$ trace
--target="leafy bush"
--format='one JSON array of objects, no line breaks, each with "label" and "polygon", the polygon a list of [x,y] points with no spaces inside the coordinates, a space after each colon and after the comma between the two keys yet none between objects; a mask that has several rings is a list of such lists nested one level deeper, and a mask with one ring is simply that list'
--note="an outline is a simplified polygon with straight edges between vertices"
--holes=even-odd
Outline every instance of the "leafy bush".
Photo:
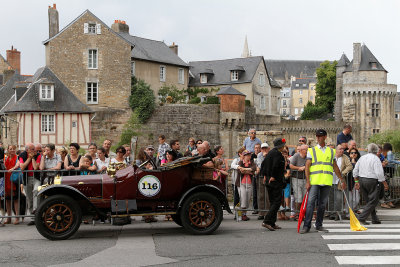
[{"label": "leafy bush", "polygon": [[129,98],[129,103],[131,108],[133,112],[137,114],[137,117],[140,123],[145,123],[151,116],[155,108],[155,98],[153,92],[148,84],[147,84],[142,80],[138,80],[134,77],[132,77],[131,88],[131,95]]},{"label": "leafy bush", "polygon": [[188,103],[191,104],[199,104],[201,102],[201,98],[199,97],[195,97],[191,99],[190,99]]},{"label": "leafy bush", "polygon": [[250,100],[245,100],[245,106],[249,106],[247,107],[251,106],[251,104]]},{"label": "leafy bush", "polygon": [[168,103],[179,103],[184,102],[184,101],[186,98],[186,92],[187,91],[178,89],[177,87],[173,85],[171,86],[167,86],[163,85],[159,90],[158,94],[160,98],[160,102],[163,103],[167,102]]},{"label": "leafy bush", "polygon": [[206,104],[219,104],[219,98],[215,96],[209,96],[205,99],[207,100],[203,103]]},{"label": "leafy bush", "polygon": [[205,95],[210,93],[210,90],[207,88],[190,87],[186,89],[186,92],[189,97],[189,99],[192,99],[197,97],[199,93],[205,94]]},{"label": "leafy bush", "polygon": [[120,137],[120,142],[115,146],[118,147],[125,144],[130,144],[131,142],[131,137],[140,135],[138,130],[141,128],[140,120],[138,116],[137,112],[133,112],[130,118],[126,124],[124,125],[122,133]]},{"label": "leafy bush", "polygon": [[369,142],[371,143],[375,143],[379,145],[383,145],[384,143],[388,143],[392,144],[394,151],[399,152],[400,150],[400,131],[398,130],[388,130],[381,133],[378,133],[373,135],[369,138]]},{"label": "leafy bush", "polygon": [[313,120],[321,118],[325,116],[328,112],[328,111],[326,106],[320,106],[314,105],[310,100],[305,107],[303,112],[301,115],[300,119],[303,120]]}]

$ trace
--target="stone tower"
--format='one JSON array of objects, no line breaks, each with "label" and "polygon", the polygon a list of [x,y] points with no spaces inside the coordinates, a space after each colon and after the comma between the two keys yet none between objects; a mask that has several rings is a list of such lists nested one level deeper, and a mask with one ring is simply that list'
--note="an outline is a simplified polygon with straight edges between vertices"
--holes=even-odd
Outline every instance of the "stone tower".
[{"label": "stone tower", "polygon": [[335,113],[335,120],[338,121],[342,121],[342,115],[343,95],[343,73],[347,67],[350,63],[350,62],[346,55],[343,52],[342,56],[338,62],[336,66],[336,92]]},{"label": "stone tower", "polygon": [[359,128],[359,140],[361,140],[361,145],[367,145],[368,139],[372,134],[395,128],[394,115],[394,101],[397,90],[397,85],[387,83],[387,72],[379,61],[375,57],[366,45],[362,45],[359,43],[353,43],[353,59],[350,63],[346,63],[346,58],[344,54],[339,61],[337,67],[337,95],[336,108],[335,112],[338,120],[342,119],[344,122],[357,124]]}]

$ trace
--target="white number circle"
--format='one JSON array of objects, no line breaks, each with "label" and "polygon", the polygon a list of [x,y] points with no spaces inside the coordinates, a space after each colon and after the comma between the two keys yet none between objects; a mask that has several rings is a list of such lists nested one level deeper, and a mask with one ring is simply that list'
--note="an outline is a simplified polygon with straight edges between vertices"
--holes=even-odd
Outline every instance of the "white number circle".
[{"label": "white number circle", "polygon": [[147,175],[143,177],[142,177],[139,182],[138,185],[139,190],[141,194],[145,196],[150,197],[157,195],[160,191],[161,187],[161,184],[158,178],[152,175]]}]

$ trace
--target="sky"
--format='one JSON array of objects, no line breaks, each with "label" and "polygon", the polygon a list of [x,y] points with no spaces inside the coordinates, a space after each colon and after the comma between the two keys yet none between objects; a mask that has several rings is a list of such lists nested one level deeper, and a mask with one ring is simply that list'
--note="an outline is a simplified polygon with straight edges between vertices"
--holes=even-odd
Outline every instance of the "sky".
[{"label": "sky", "polygon": [[164,41],[168,46],[174,42],[179,45],[179,55],[184,61],[213,60],[241,57],[246,35],[252,56],[263,56],[267,59],[306,60],[338,60],[344,52],[351,61],[353,59],[353,42],[365,43],[388,72],[388,83],[400,84],[400,55],[398,48],[400,41],[400,0],[336,0],[332,1],[320,0],[199,0],[140,0],[115,0],[111,1],[101,0],[58,0],[52,1],[34,0],[16,0],[10,1],[0,0],[0,26],[0,54],[6,57],[6,50],[13,46],[21,52],[21,66],[22,74],[32,74],[40,67],[45,66],[45,54],[43,42],[48,38],[48,6],[55,3],[59,12],[60,30],[81,14],[88,9],[109,26],[117,19],[125,20],[130,28],[130,34],[146,38]]}]

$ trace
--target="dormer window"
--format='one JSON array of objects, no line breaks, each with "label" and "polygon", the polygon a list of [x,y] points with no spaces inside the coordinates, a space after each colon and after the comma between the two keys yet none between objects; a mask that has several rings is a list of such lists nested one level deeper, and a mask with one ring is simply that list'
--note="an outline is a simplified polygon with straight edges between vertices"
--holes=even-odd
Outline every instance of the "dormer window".
[{"label": "dormer window", "polygon": [[232,70],[231,73],[231,81],[238,81],[239,77],[239,74],[237,70]]},{"label": "dormer window", "polygon": [[207,83],[207,74],[203,73],[201,74],[200,75],[200,83],[205,84]]},{"label": "dormer window", "polygon": [[50,84],[40,84],[40,92],[39,97],[41,101],[54,101],[54,85]]},{"label": "dormer window", "polygon": [[373,62],[371,64],[371,68],[373,69],[377,69],[377,63]]},{"label": "dormer window", "polygon": [[297,83],[294,85],[297,87],[299,87],[299,84]]}]

